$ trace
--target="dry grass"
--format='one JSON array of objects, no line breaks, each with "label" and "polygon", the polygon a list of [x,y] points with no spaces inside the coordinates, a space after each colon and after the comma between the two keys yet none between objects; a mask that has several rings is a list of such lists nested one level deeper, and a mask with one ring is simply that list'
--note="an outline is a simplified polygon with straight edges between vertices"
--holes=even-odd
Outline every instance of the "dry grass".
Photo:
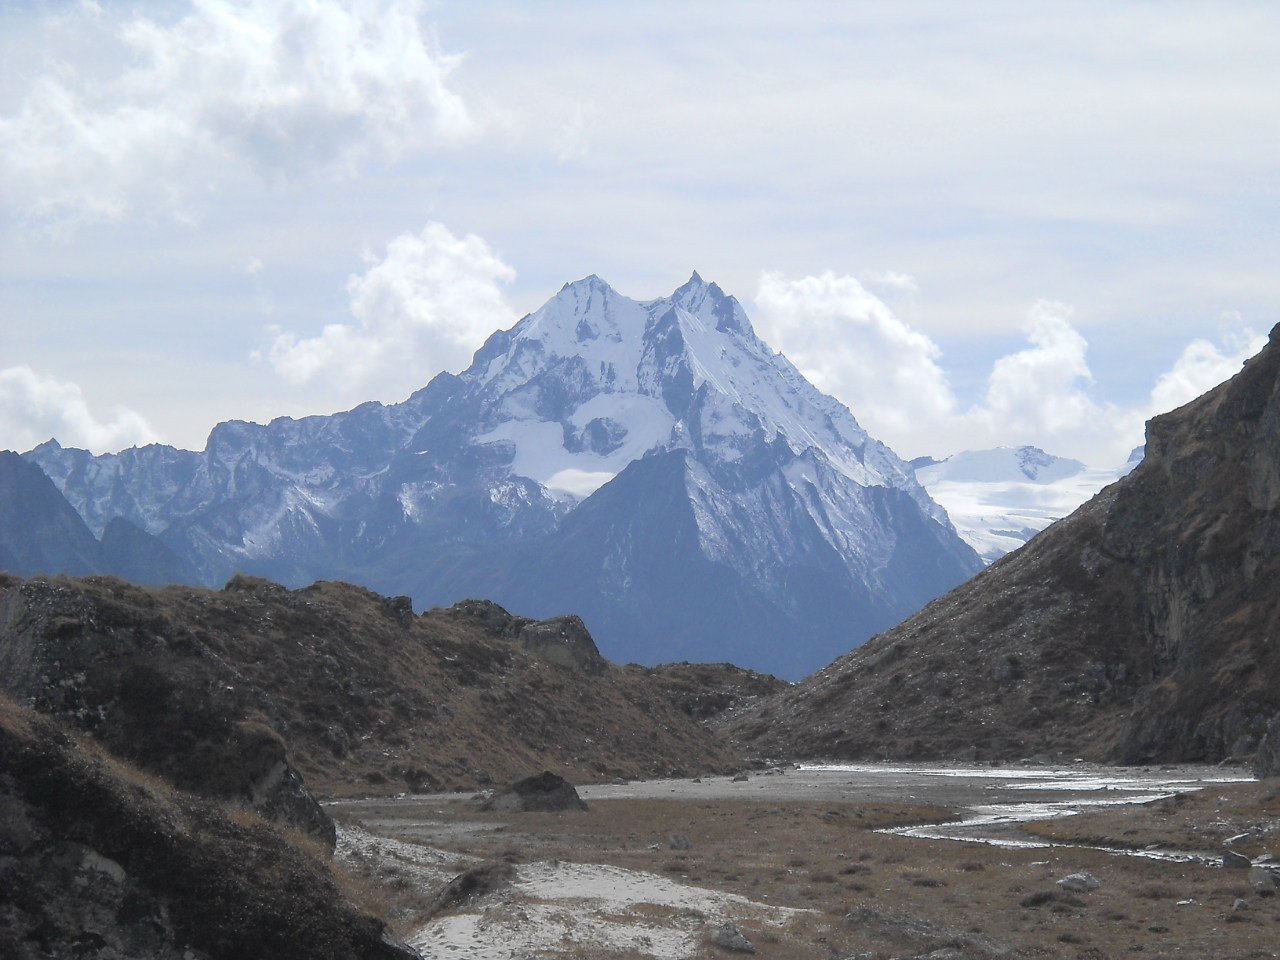
[{"label": "dry grass", "polygon": [[[764,904],[806,909],[786,925],[739,924],[761,954],[780,960],[827,960],[832,956],[916,956],[954,944],[966,956],[984,956],[984,944],[1006,944],[1015,956],[1079,958],[1136,956],[1178,958],[1275,956],[1280,938],[1280,897],[1260,899],[1206,865],[1161,863],[1079,849],[1011,850],[883,835],[868,829],[938,819],[940,810],[913,804],[861,806],[814,802],[627,800],[595,801],[585,813],[502,815],[478,813],[464,802],[436,800],[430,812],[402,805],[403,820],[385,820],[395,807],[360,807],[360,815],[379,818],[385,833],[490,858],[607,863],[742,895]],[[1087,870],[1103,883],[1096,894],[1067,894],[1055,887],[1058,878]],[[843,918],[858,907],[873,911],[877,923],[849,924]],[[691,848],[673,853],[666,844],[672,832],[689,836]],[[1232,909],[1241,892],[1250,903],[1244,917]],[[697,957],[724,957],[724,952],[705,944]],[[657,920],[667,908],[650,909]]]},{"label": "dry grass", "polygon": [[1236,841],[1230,848],[1253,858],[1269,850],[1280,854],[1280,785],[1275,781],[1241,783],[1210,785],[1203,790],[1145,804],[1034,824],[1027,829],[1035,835],[1058,842],[1139,849],[1155,844],[1167,849],[1194,851],[1221,851],[1225,839],[1249,833],[1249,839]]}]

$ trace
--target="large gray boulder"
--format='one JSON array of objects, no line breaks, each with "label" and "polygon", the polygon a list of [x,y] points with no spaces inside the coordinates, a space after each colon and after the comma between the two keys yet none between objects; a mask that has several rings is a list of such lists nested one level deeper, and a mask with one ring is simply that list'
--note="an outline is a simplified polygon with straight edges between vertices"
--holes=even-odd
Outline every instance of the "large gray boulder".
[{"label": "large gray boulder", "polygon": [[561,777],[545,770],[540,774],[523,779],[491,797],[481,805],[481,810],[507,812],[556,812],[570,810],[586,810],[587,806],[573,786]]}]

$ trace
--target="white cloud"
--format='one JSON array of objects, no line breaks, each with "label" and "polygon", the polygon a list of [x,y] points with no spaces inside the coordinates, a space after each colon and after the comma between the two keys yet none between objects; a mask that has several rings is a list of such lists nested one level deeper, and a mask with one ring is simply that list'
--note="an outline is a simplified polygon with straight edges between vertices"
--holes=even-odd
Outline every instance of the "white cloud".
[{"label": "white cloud", "polygon": [[983,401],[962,410],[949,385],[939,348],[929,337],[905,323],[851,277],[828,273],[790,281],[774,273],[761,276],[756,301],[761,335],[790,358],[817,386],[846,403],[870,433],[904,456],[945,456],[962,450],[1030,444],[1101,467],[1121,464],[1131,449],[1142,442],[1144,421],[1190,400],[1238,372],[1243,361],[1267,342],[1234,314],[1223,318],[1217,344],[1201,338],[1188,344],[1172,367],[1158,378],[1147,401],[1125,407],[1099,399],[1087,358],[1087,340],[1073,325],[1069,306],[1040,300],[1030,308],[1023,325],[1029,346],[993,360]]},{"label": "white cloud", "polygon": [[108,420],[101,419],[91,411],[79,385],[38,373],[26,365],[0,369],[0,444],[22,452],[53,437],[65,446],[81,447],[97,453],[112,452],[131,446],[154,442],[158,439],[152,428],[142,416],[124,407],[116,407]]},{"label": "white cloud", "polygon": [[1160,376],[1151,393],[1148,416],[1166,412],[1186,403],[1239,372],[1244,361],[1261,350],[1267,341],[1267,336],[1253,331],[1238,314],[1229,314],[1223,318],[1219,331],[1220,345],[1199,337],[1187,345],[1171,369]]},{"label": "white cloud", "polygon": [[0,117],[0,169],[9,202],[30,219],[51,224],[118,219],[134,208],[157,209],[186,218],[197,195],[240,173],[253,172],[270,180],[306,172],[346,174],[368,159],[392,157],[429,141],[458,139],[476,127],[463,101],[445,83],[458,58],[440,55],[417,0],[246,0],[194,0],[189,13],[173,22],[89,6],[59,17],[45,32],[52,62],[31,81],[15,111]]},{"label": "white cloud", "polygon": [[873,284],[915,295],[919,293],[919,286],[915,278],[908,274],[895,271],[887,271],[871,279]]},{"label": "white cloud", "polygon": [[1087,341],[1070,323],[1071,309],[1056,302],[1039,301],[1031,309],[1023,327],[1032,346],[996,360],[989,376],[985,407],[979,413],[991,421],[994,430],[1031,436],[1057,436],[1095,425],[1100,411],[1083,388],[1093,380],[1086,358]]},{"label": "white cloud", "polygon": [[931,421],[952,414],[956,400],[938,363],[942,352],[928,336],[904,323],[854,278],[829,272],[792,281],[772,272],[760,276],[755,302],[758,312],[755,322],[765,340],[785,354],[818,387],[839,397],[866,425],[874,424],[882,437],[907,434],[922,421]]},{"label": "white cloud", "polygon": [[516,272],[494,253],[478,235],[455,236],[446,226],[432,222],[419,235],[405,233],[391,241],[382,260],[367,254],[368,270],[349,278],[347,287],[354,323],[327,324],[318,336],[300,339],[296,333],[276,331],[267,357],[279,375],[296,384],[323,378],[349,394],[395,401],[422,385],[440,369],[461,370],[488,334],[510,326],[516,318],[500,289],[514,280]]}]

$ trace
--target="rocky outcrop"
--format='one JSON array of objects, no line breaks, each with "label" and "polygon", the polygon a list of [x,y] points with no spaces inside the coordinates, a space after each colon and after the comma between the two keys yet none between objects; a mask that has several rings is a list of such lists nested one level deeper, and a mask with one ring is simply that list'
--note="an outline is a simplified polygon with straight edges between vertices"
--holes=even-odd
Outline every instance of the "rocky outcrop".
[{"label": "rocky outcrop", "polygon": [[512,615],[500,605],[488,600],[466,599],[447,608],[433,608],[429,613],[440,620],[477,627],[488,635],[517,643],[549,663],[594,675],[603,673],[607,664],[581,618],[571,614],[539,620]]},{"label": "rocky outcrop", "polygon": [[232,665],[214,654],[191,627],[160,616],[153,595],[119,581],[103,578],[87,590],[74,582],[39,578],[10,584],[0,595],[0,689],[92,736],[113,753],[193,793],[244,804],[270,818],[282,820],[333,846],[335,828],[289,761],[283,739],[272,725],[272,704],[263,691],[248,685]]},{"label": "rocky outcrop", "polygon": [[518,812],[558,812],[570,810],[587,810],[587,804],[581,798],[572,784],[550,771],[545,771],[540,774],[522,779],[484,801],[480,808],[489,811]]},{"label": "rocky outcrop", "polygon": [[146,957],[168,960],[241,956],[333,960],[358,957],[374,960],[412,960],[416,953],[388,939],[383,923],[345,899],[321,848],[294,843],[251,813],[188,794],[70,734],[62,724],[0,697],[0,955],[18,960],[52,957]]},{"label": "rocky outcrop", "polygon": [[749,748],[778,755],[1006,759],[1041,753],[1120,762],[1244,760],[1255,754],[1280,706],[1280,524],[1280,344],[1273,330],[1271,343],[1232,379],[1194,402],[1149,422],[1145,460],[1135,470],[1020,549],[894,628],[738,720],[735,730]]},{"label": "rocky outcrop", "polygon": [[593,674],[602,673],[606,665],[581,618],[575,615],[565,615],[531,623],[522,628],[517,640],[527,648],[550,662]]}]

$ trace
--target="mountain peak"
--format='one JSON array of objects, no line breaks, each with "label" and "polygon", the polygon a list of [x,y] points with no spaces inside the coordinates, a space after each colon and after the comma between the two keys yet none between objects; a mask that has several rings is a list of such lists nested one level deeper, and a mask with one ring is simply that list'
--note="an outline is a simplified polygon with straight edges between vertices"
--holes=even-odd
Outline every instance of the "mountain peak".
[{"label": "mountain peak", "polygon": [[576,281],[571,281],[567,282],[562,286],[561,290],[602,288],[607,289],[612,289],[609,285],[596,274],[593,273]]},{"label": "mountain peak", "polygon": [[[595,274],[565,285],[542,306],[487,339],[467,369],[395,406],[366,405],[332,418],[278,419],[264,427],[228,421],[216,427],[203,454],[184,458],[158,449],[116,456],[98,470],[56,450],[41,454],[73,503],[105,523],[118,513],[191,559],[207,582],[221,583],[235,570],[297,582],[359,567],[366,582],[428,602],[478,595],[532,602],[548,613],[571,609],[599,624],[629,657],[734,655],[795,676],[896,620],[980,566],[902,461],[863,430],[845,406],[821,392],[755,335],[739,302],[695,272],[672,295],[641,301],[617,292]],[[780,636],[804,638],[776,649]]]}]

